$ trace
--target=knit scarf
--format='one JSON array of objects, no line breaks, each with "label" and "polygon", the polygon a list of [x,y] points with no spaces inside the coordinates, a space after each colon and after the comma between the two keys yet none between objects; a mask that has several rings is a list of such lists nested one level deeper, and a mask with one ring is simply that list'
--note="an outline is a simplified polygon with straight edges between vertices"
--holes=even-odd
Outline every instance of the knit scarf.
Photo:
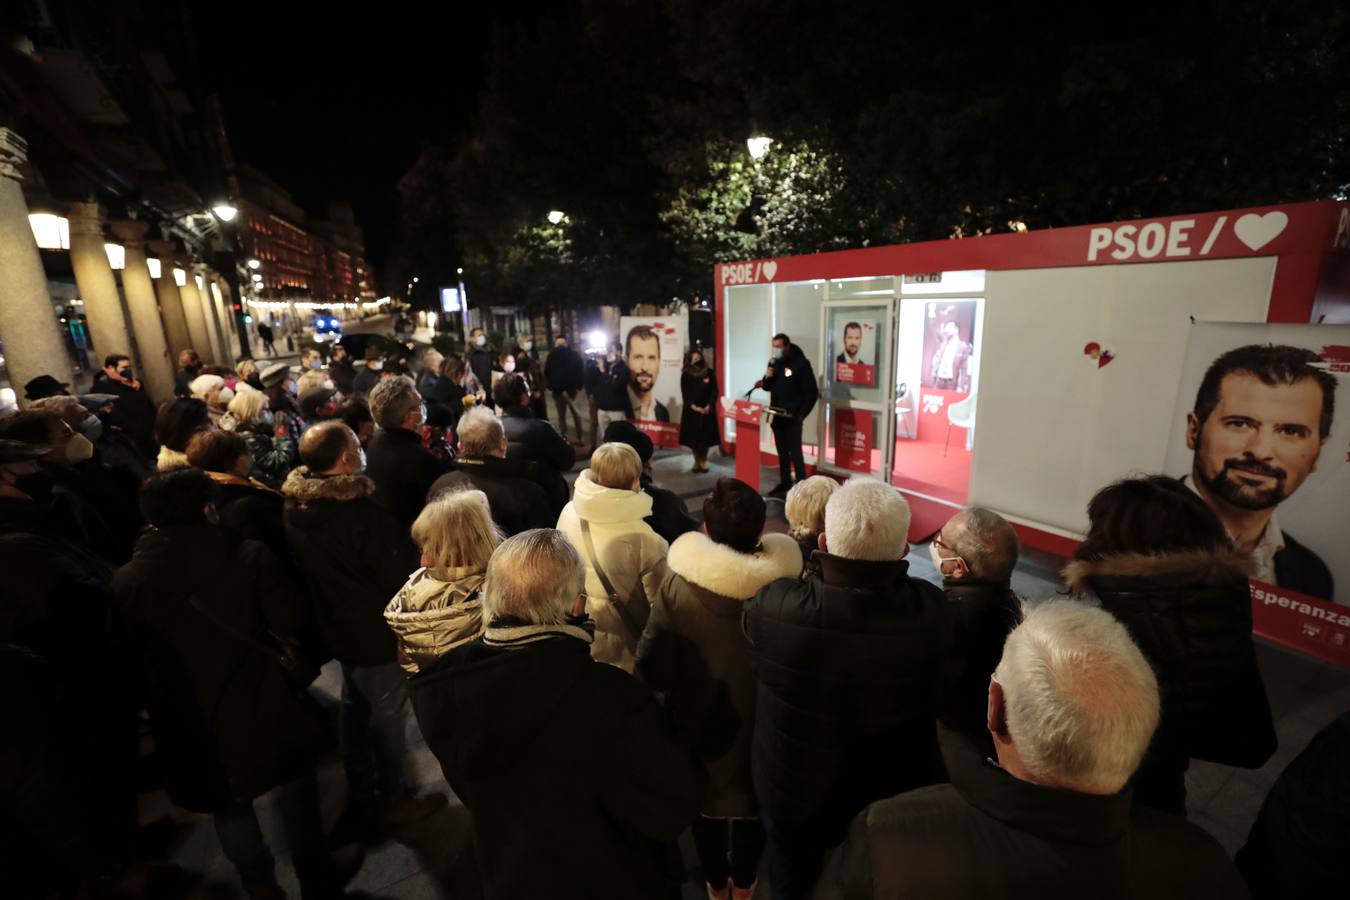
[{"label": "knit scarf", "polygon": [[593,643],[595,626],[589,617],[584,616],[559,624],[535,624],[508,617],[495,618],[483,631],[482,638],[484,645],[500,649],[518,649],[560,636],[565,636],[581,640],[588,644]]}]

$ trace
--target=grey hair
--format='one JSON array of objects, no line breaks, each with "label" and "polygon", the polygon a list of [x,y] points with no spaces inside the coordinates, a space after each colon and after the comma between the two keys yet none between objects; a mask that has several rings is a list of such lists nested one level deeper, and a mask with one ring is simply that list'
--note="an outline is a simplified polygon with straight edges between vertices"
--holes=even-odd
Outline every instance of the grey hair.
[{"label": "grey hair", "polygon": [[576,597],[584,590],[584,569],[579,554],[561,530],[543,528],[524,531],[502,542],[493,553],[488,565],[483,596],[483,614],[488,623],[500,618],[511,618],[533,624],[564,624]]},{"label": "grey hair", "polygon": [[463,414],[456,429],[459,441],[459,453],[464,456],[489,456],[499,451],[504,437],[504,426],[498,417],[485,407],[474,407]]},{"label": "grey hair", "polygon": [[1071,600],[1051,600],[1026,606],[1023,622],[1010,633],[994,676],[1003,691],[1008,732],[1029,772],[1054,784],[1087,793],[1112,794],[1123,788],[1142,760],[1160,718],[1160,700],[1156,676],[1123,625],[1107,612],[1089,603]]},{"label": "grey hair", "polygon": [[959,520],[956,534],[948,536],[953,548],[966,563],[973,578],[986,581],[1003,581],[1008,579],[1016,565],[1020,551],[1020,541],[1013,526],[999,514],[982,507],[968,507],[955,517]]},{"label": "grey hair", "polygon": [[370,390],[368,403],[372,418],[379,427],[389,429],[401,427],[404,417],[422,403],[422,399],[410,377],[402,375],[382,379]]},{"label": "grey hair", "polygon": [[895,561],[903,558],[906,552],[910,513],[907,503],[893,487],[875,479],[856,476],[834,492],[826,503],[825,520],[826,549],[829,553],[849,559],[876,561]]}]

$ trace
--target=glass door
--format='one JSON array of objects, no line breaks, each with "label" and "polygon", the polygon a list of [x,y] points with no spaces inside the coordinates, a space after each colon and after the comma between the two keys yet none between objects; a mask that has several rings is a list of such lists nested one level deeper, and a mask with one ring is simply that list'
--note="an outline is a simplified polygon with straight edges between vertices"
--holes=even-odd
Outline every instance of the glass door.
[{"label": "glass door", "polygon": [[898,278],[862,278],[828,281],[820,315],[821,414],[818,418],[818,454],[815,466],[822,472],[839,476],[862,474],[882,478],[891,472],[895,437],[895,393],[894,356]]}]

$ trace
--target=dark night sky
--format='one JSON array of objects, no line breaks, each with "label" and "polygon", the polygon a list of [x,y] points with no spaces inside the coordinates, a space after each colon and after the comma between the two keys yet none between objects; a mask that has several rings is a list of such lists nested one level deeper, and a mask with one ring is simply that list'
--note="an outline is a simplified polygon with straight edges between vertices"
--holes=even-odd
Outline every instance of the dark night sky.
[{"label": "dark night sky", "polygon": [[485,4],[447,5],[439,15],[380,14],[378,5],[348,7],[356,15],[342,15],[340,6],[316,5],[299,9],[284,3],[247,1],[222,4],[192,4],[202,58],[215,61],[204,77],[219,84],[230,139],[238,162],[249,163],[286,187],[307,212],[324,215],[329,200],[349,200],[354,206],[358,223],[366,229],[368,255],[382,276],[397,225],[398,201],[395,184],[429,141],[467,132],[482,83],[482,63],[491,42],[492,14]]}]

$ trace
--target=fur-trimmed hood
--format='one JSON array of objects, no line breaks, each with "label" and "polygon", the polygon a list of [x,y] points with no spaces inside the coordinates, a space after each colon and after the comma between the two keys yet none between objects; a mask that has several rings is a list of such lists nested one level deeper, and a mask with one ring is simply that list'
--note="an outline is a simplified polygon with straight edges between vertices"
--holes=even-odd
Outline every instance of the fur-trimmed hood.
[{"label": "fur-trimmed hood", "polygon": [[289,500],[301,504],[319,500],[348,501],[368,497],[374,493],[375,485],[368,477],[361,475],[343,475],[323,477],[312,474],[307,466],[299,466],[290,473],[283,484],[282,492]]},{"label": "fur-trimmed hood", "polygon": [[667,564],[671,571],[693,584],[719,595],[736,600],[747,600],[755,596],[762,587],[779,578],[799,576],[802,569],[802,556],[796,541],[784,534],[770,533],[762,536],[760,551],[748,555],[715,542],[702,532],[689,532],[678,538],[670,547]]},{"label": "fur-trimmed hood", "polygon": [[157,459],[157,467],[160,472],[179,468],[190,467],[191,463],[184,452],[174,450],[161,444]]},{"label": "fur-trimmed hood", "polygon": [[1133,553],[1116,555],[1097,560],[1075,560],[1065,566],[1061,574],[1069,590],[1076,595],[1091,595],[1095,593],[1090,581],[1097,578],[1127,578],[1164,579],[1193,584],[1212,584],[1252,574],[1252,562],[1249,556],[1235,549],[1223,550],[1196,550],[1172,553],[1148,554]]}]

